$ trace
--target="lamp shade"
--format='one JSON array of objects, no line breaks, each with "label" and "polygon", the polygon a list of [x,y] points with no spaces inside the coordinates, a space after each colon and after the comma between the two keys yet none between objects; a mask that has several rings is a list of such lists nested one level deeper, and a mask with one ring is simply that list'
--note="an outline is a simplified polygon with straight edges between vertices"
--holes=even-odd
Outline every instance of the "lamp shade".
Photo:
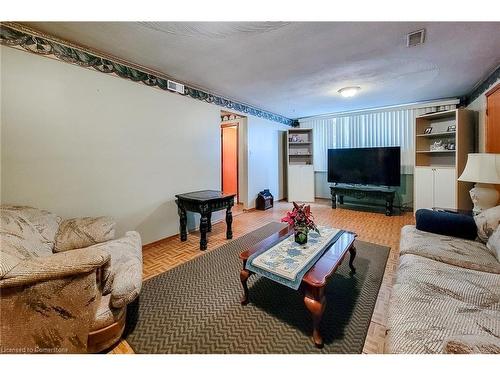
[{"label": "lamp shade", "polygon": [[474,182],[488,184],[500,184],[500,154],[486,153],[472,153],[468,155],[466,167],[461,175],[458,179],[460,181]]}]

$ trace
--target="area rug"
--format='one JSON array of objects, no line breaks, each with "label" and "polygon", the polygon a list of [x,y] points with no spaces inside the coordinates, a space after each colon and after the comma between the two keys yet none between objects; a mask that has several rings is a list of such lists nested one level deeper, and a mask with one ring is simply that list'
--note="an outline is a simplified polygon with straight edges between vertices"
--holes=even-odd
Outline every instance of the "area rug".
[{"label": "area rug", "polygon": [[327,304],[321,326],[325,346],[318,350],[311,341],[312,323],[311,318],[303,303],[303,297],[299,292],[254,274],[249,280],[250,302],[246,307],[239,304],[242,291],[239,275],[242,265],[238,255],[245,248],[280,230],[284,224],[271,223],[145,282],[140,297],[128,309],[125,339],[136,353],[249,353],[361,353],[383,276],[390,248],[356,240],[357,257],[354,262],[357,272],[351,277],[346,259],[329,281],[326,291]]}]

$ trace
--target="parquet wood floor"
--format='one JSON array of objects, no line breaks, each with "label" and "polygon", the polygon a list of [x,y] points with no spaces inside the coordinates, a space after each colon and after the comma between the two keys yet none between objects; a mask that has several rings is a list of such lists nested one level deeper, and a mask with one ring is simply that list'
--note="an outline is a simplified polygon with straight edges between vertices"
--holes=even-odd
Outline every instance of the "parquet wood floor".
[{"label": "parquet wood floor", "polygon": [[[360,240],[387,246],[391,249],[384,276],[365,343],[363,353],[382,353],[383,349],[387,320],[387,314],[390,294],[399,256],[399,249],[400,231],[402,226],[414,223],[413,213],[409,213],[388,217],[382,213],[360,211],[344,208],[331,209],[329,200],[319,199],[310,206],[318,225],[328,225],[356,232]],[[148,279],[203,254],[199,249],[199,232],[193,232],[188,234],[188,241],[180,242],[178,236],[169,238],[143,247],[143,276],[144,280]],[[288,202],[276,202],[274,208],[266,211],[244,211],[238,208],[234,209],[233,238],[241,236],[262,226],[271,221],[279,221],[291,207]],[[226,242],[225,235],[225,223],[221,222],[214,224],[209,236],[208,252]],[[116,354],[133,353],[132,348],[122,339],[110,352]]]}]

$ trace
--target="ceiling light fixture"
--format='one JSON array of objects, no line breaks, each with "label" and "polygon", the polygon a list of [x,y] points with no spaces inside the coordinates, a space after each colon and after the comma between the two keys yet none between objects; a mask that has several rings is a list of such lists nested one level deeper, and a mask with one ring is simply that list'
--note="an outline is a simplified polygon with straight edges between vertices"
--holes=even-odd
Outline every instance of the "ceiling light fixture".
[{"label": "ceiling light fixture", "polygon": [[337,91],[344,97],[352,97],[357,94],[360,89],[360,87],[358,86],[354,86],[352,87],[346,87],[342,88],[339,90]]}]

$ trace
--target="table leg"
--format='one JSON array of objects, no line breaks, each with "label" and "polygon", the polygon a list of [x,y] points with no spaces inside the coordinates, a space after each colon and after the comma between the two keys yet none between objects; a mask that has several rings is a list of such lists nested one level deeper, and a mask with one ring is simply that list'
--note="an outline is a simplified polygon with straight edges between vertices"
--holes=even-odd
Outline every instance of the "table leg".
[{"label": "table leg", "polygon": [[326,305],[326,299],[324,295],[324,287],[318,288],[308,286],[306,289],[306,293],[304,298],[304,302],[306,307],[311,314],[313,322],[313,331],[312,338],[314,343],[316,347],[321,348],[323,347],[323,339],[320,333],[320,325],[321,321]]},{"label": "table leg", "polygon": [[349,266],[350,268],[352,273],[355,273],[356,271],[355,266],[354,268],[353,262],[355,258],[356,254],[356,249],[353,244],[349,249],[350,257],[349,262]]},{"label": "table leg", "polygon": [[339,204],[343,205],[344,203],[344,197],[343,195],[339,195]]},{"label": "table leg", "polygon": [[183,207],[178,207],[178,212],[180,220],[180,237],[181,241],[186,241],[187,239],[187,216],[186,211]]},{"label": "table leg", "polygon": [[241,304],[244,305],[248,304],[249,300],[249,293],[247,283],[248,278],[252,275],[252,272],[244,268],[245,266],[245,262],[244,264],[243,268],[240,272],[240,280],[243,287],[244,294],[242,298],[241,299]]},{"label": "table leg", "polygon": [[207,231],[210,232],[212,231],[212,226],[211,222],[212,212],[210,212],[207,214],[208,224]]},{"label": "table leg", "polygon": [[336,209],[336,198],[337,198],[335,193],[331,193],[332,205],[332,209]]},{"label": "table leg", "polygon": [[202,215],[200,219],[200,250],[206,250],[208,241],[207,240],[208,220],[206,214],[202,214]]},{"label": "table leg", "polygon": [[387,198],[386,196],[386,216],[391,216],[393,212],[393,197],[388,196]]},{"label": "table leg", "polygon": [[232,230],[232,223],[233,219],[231,210],[231,206],[229,206],[226,211],[226,222],[227,226],[226,237],[228,239],[232,239],[233,235]]}]

